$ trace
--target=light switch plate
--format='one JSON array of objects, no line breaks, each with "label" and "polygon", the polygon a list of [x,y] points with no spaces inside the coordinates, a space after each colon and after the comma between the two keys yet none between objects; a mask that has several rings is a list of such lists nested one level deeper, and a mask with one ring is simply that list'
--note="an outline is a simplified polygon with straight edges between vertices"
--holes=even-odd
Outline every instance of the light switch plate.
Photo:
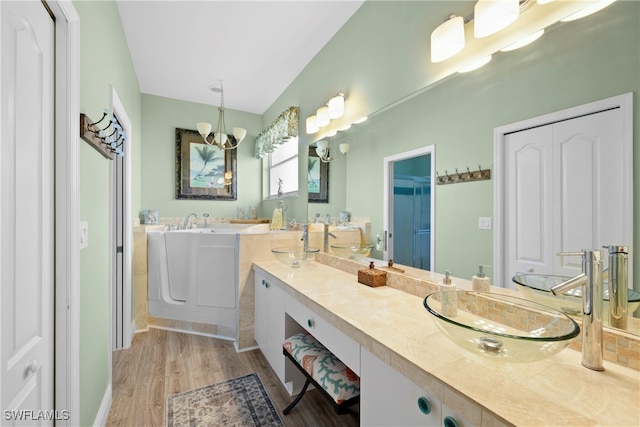
[{"label": "light switch plate", "polygon": [[80,224],[80,249],[86,248],[88,245],[88,222],[84,221],[81,221]]},{"label": "light switch plate", "polygon": [[479,217],[478,222],[478,228],[484,230],[491,230],[492,226],[492,218],[490,217]]}]

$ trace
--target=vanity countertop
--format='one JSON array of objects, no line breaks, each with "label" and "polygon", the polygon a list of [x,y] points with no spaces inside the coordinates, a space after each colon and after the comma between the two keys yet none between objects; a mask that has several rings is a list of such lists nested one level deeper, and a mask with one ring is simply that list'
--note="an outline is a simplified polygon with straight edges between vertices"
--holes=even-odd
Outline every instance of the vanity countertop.
[{"label": "vanity countertop", "polygon": [[315,262],[298,269],[292,269],[275,260],[254,262],[255,266],[267,272],[288,285],[285,291],[305,305],[421,387],[434,393],[446,404],[455,409],[472,424],[480,426],[507,424],[519,425],[640,426],[640,372],[605,361],[605,372],[592,371],[581,366],[581,353],[567,348],[553,357],[541,361],[521,364],[495,362],[469,352],[455,345],[440,331],[423,306],[424,299],[387,286],[372,288],[358,283],[355,275]]}]

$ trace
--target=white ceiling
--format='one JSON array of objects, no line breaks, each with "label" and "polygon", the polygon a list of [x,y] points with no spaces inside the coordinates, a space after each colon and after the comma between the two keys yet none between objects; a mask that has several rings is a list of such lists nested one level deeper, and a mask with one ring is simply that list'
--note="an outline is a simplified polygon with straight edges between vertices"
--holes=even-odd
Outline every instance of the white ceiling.
[{"label": "white ceiling", "polygon": [[212,85],[219,86],[219,80],[223,79],[226,108],[261,114],[277,99],[294,79],[362,4],[364,0],[318,1],[303,0],[291,1],[223,1],[211,0],[201,1],[119,0],[117,4],[141,92],[148,94],[205,104],[220,105],[220,95],[207,89]]}]

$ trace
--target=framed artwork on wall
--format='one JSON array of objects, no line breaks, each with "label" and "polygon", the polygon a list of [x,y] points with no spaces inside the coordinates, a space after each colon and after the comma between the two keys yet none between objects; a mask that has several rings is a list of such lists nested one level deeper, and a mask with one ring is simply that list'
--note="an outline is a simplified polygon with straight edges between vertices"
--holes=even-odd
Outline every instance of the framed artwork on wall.
[{"label": "framed artwork on wall", "polygon": [[176,199],[230,200],[237,200],[237,172],[236,168],[237,158],[236,150],[223,150],[205,143],[199,133],[195,130],[176,128],[175,134],[176,138]]},{"label": "framed artwork on wall", "polygon": [[308,162],[308,202],[313,203],[329,203],[329,188],[328,184],[329,176],[329,163],[322,162],[315,151],[315,147],[309,147]]}]

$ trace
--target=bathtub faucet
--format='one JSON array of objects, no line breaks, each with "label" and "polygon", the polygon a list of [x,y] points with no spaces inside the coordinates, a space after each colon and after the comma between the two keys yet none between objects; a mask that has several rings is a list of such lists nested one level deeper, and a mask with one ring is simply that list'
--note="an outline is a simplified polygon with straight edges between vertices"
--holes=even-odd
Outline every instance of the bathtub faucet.
[{"label": "bathtub faucet", "polygon": [[196,218],[197,220],[197,214],[195,213],[188,213],[190,214],[186,215],[184,221],[183,226],[184,230],[185,228],[186,230],[189,223],[189,219],[192,217]]}]

